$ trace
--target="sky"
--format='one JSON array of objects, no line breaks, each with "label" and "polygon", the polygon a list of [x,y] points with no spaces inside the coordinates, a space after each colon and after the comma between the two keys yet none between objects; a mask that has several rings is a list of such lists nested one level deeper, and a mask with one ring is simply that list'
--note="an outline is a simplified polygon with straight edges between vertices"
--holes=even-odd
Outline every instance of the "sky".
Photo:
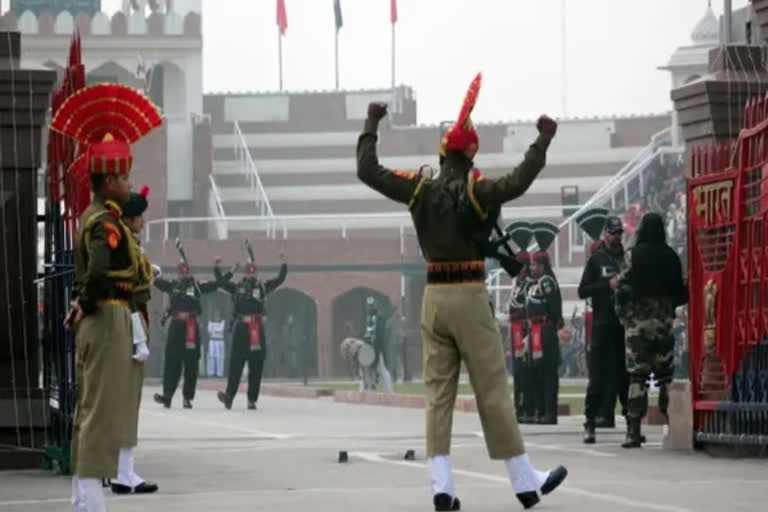
[{"label": "sky", "polygon": [[[483,88],[472,118],[478,123],[533,118],[544,112],[562,118],[562,59],[561,0],[398,0],[399,20],[396,27],[396,83],[413,87],[417,98],[419,123],[434,123],[455,117],[467,87],[478,70],[483,72]],[[708,0],[565,0],[567,19],[566,39],[567,117],[583,117],[657,113],[671,110],[669,73],[660,70],[678,46],[690,43],[690,32],[706,11]],[[274,0],[203,0],[204,88],[206,92],[277,90],[278,86],[278,35]],[[343,89],[386,88],[391,84],[391,49],[390,0],[341,0],[344,23],[339,35],[340,85]],[[289,27],[283,41],[283,75],[285,90],[326,90],[335,88],[333,0],[286,0]],[[104,11],[118,10],[122,0],[102,0]],[[723,0],[714,0],[713,10],[721,15]],[[748,0],[733,0],[734,9],[748,4]]]}]

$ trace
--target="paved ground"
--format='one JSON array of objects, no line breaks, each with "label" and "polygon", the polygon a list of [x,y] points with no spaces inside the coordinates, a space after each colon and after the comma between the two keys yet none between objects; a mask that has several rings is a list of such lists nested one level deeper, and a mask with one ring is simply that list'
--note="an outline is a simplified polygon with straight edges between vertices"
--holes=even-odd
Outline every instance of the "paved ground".
[{"label": "paved ground", "polygon": [[[338,404],[325,400],[263,398],[259,411],[245,411],[243,396],[239,396],[232,411],[224,411],[210,391],[200,392],[194,410],[164,410],[149,401],[154,388],[146,388],[137,465],[143,475],[159,481],[162,491],[150,497],[109,497],[109,512],[158,512],[323,511],[361,510],[368,511],[432,511],[423,456],[423,411],[417,410]],[[703,512],[710,511],[766,511],[768,465],[765,461],[713,459],[705,455],[670,454],[660,450],[661,429],[648,427],[649,447],[628,454],[618,446],[621,432],[602,433],[594,449],[580,444],[580,419],[574,416],[556,427],[525,426],[530,456],[542,468],[563,462],[571,472],[566,484],[536,508],[544,510]],[[502,464],[487,459],[476,414],[457,413],[454,424],[454,462],[459,492],[467,511],[498,511],[521,510],[506,479]],[[70,480],[41,472],[0,472],[0,512],[47,512],[68,510]],[[350,463],[342,465],[335,462],[338,450],[350,451]],[[416,462],[403,461],[405,449],[416,449]]]}]

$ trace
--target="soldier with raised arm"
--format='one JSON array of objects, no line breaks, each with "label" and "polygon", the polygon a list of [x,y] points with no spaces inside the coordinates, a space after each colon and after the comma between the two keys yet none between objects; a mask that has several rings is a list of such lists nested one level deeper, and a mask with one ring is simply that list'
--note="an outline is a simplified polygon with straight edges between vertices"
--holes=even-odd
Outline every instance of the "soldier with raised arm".
[{"label": "soldier with raised arm", "polygon": [[484,264],[488,240],[503,204],[522,195],[544,167],[546,151],[558,125],[544,115],[536,123],[540,134],[526,153],[523,163],[513,171],[498,179],[485,179],[473,163],[479,144],[478,136],[469,117],[479,93],[481,78],[478,74],[469,89],[456,124],[445,135],[441,149],[441,171],[435,180],[419,174],[384,168],[379,162],[376,151],[378,123],[386,114],[386,104],[370,103],[365,125],[357,146],[358,176],[361,181],[390,199],[409,206],[423,255],[427,261],[427,283],[422,306],[422,327],[426,392],[427,452],[435,510],[460,510],[460,502],[456,494],[450,459],[452,420],[461,363],[465,363],[472,381],[489,455],[493,460],[503,460],[518,498],[527,509],[539,502],[539,493],[548,494],[565,479],[567,472],[562,466],[550,472],[536,471],[527,456],[510,396],[498,326],[488,303]]}]

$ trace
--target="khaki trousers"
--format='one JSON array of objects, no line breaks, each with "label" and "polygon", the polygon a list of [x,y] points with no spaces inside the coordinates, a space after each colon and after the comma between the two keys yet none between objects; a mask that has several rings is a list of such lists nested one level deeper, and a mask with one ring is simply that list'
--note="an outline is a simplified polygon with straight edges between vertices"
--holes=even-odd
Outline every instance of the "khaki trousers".
[{"label": "khaki trousers", "polygon": [[457,391],[461,362],[466,366],[474,392],[489,456],[497,460],[515,457],[525,452],[524,443],[518,426],[513,403],[508,390],[508,380],[499,330],[492,313],[484,283],[428,285],[423,298],[421,322],[427,406],[426,413],[427,457],[450,455],[450,450],[453,414]]},{"label": "khaki trousers", "polygon": [[83,318],[76,332],[76,374],[78,387],[72,441],[72,459],[73,474],[81,478],[114,478],[117,474],[119,450],[124,446],[127,425],[136,418],[136,413],[125,405],[124,400],[135,388],[135,379],[131,377],[132,361],[132,330],[129,309],[124,305],[102,304],[92,313]]}]

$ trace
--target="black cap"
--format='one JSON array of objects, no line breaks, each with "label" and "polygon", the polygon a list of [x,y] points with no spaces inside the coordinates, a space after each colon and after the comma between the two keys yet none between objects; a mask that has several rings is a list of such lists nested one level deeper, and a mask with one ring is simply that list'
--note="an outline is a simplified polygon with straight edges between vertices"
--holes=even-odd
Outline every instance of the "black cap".
[{"label": "black cap", "polygon": [[145,212],[148,207],[148,202],[147,197],[149,193],[149,187],[144,185],[139,193],[132,193],[130,199],[122,206],[123,216],[128,218],[141,216]]},{"label": "black cap", "polygon": [[622,220],[618,217],[614,216],[611,216],[606,219],[605,226],[605,231],[610,234],[614,234],[621,233],[625,230],[624,229]]}]

